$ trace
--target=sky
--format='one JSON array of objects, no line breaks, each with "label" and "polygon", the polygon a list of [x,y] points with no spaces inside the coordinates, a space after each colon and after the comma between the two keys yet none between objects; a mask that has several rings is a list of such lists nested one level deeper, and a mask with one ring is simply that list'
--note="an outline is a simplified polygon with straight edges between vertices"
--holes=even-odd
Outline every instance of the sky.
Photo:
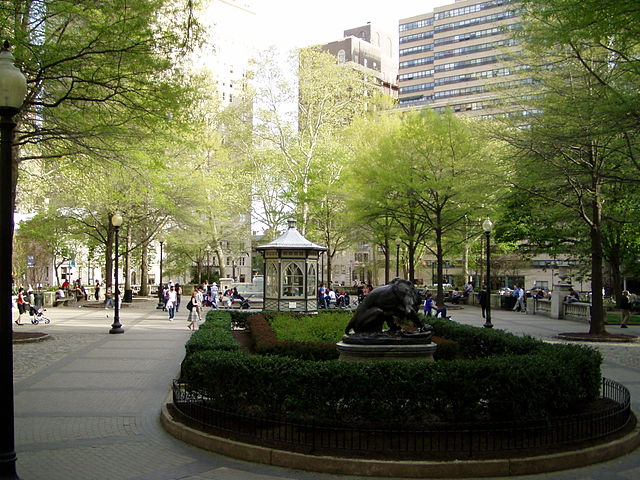
[{"label": "sky", "polygon": [[397,0],[393,2],[386,0],[255,0],[254,7],[258,16],[260,28],[259,34],[265,47],[275,45],[284,48],[300,47],[336,41],[342,39],[344,30],[364,25],[368,22],[393,34],[397,33],[399,19],[431,12],[435,7],[453,3],[455,0]]}]

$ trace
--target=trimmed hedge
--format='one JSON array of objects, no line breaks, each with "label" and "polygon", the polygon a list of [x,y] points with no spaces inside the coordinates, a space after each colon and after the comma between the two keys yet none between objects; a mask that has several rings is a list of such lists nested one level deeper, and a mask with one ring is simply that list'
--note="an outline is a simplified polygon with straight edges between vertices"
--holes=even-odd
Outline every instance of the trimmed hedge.
[{"label": "trimmed hedge", "polygon": [[550,345],[529,337],[519,337],[495,330],[459,325],[449,321],[430,318],[435,334],[456,342],[461,354],[470,359],[432,362],[407,362],[393,361],[375,362],[317,361],[308,359],[322,356],[313,349],[326,350],[325,344],[278,342],[263,314],[252,314],[249,320],[256,344],[256,350],[270,355],[251,355],[223,348],[224,342],[216,336],[214,349],[203,349],[195,345],[190,348],[183,364],[181,381],[188,384],[189,388],[203,392],[220,408],[269,415],[283,415],[303,419],[311,417],[326,422],[394,423],[412,425],[437,421],[459,422],[485,420],[502,421],[537,419],[569,414],[581,405],[599,397],[601,355],[592,348],[573,345]]},{"label": "trimmed hedge", "polygon": [[250,355],[218,350],[199,351],[184,360],[182,381],[207,394],[221,408],[233,407],[236,411],[266,414],[284,414],[299,418],[313,417],[322,421],[353,422],[376,422],[382,419],[386,422],[416,424],[432,421],[522,420],[549,417],[569,413],[583,402],[597,397],[600,385],[599,358],[587,349],[560,346],[546,349],[541,355],[515,355],[487,358],[474,361],[416,362],[353,362],[331,361],[319,362],[275,356]]},{"label": "trimmed hedge", "polygon": [[222,350],[233,351],[238,350],[239,346],[232,334],[230,328],[231,317],[228,312],[215,311],[213,310],[207,313],[205,323],[202,324],[197,331],[192,334],[185,346],[187,357],[194,352],[206,350]]}]

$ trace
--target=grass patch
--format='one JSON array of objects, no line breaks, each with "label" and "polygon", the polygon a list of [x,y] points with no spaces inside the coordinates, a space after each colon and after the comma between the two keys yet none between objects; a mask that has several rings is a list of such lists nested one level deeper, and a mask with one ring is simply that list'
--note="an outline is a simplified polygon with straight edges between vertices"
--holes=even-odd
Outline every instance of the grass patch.
[{"label": "grass patch", "polygon": [[[618,310],[614,312],[606,312],[606,321],[605,319],[606,324],[615,325],[619,325],[621,321],[621,314]],[[632,314],[629,319],[628,324],[631,325],[640,325],[640,314]]]},{"label": "grass patch", "polygon": [[352,312],[345,312],[344,314],[336,313],[320,313],[316,315],[292,315],[287,313],[270,315],[269,322],[276,336],[279,341],[322,342],[338,342],[344,334],[344,330],[350,319],[353,314]]}]

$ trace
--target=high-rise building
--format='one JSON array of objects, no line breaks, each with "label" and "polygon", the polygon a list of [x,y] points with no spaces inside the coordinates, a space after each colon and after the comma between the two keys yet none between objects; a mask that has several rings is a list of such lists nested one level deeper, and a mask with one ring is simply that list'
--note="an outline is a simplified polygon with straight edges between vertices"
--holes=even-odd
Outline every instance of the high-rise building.
[{"label": "high-rise building", "polygon": [[455,112],[465,112],[471,115],[491,115],[507,108],[491,85],[502,86],[513,80],[507,61],[509,54],[518,49],[508,32],[517,26],[519,20],[516,0],[457,0],[454,4],[438,7],[433,12],[402,19],[399,23],[399,107],[404,108],[430,108],[438,110],[449,106]]},{"label": "high-rise building", "polygon": [[378,85],[385,94],[389,95],[393,98],[397,98],[397,63],[393,56],[394,42],[390,34],[377,29],[369,23],[363,26],[345,30],[343,39],[323,45],[322,48],[337,57],[338,63],[343,64],[351,63],[363,67],[375,79],[374,83]]},{"label": "high-rise building", "polygon": [[215,80],[222,105],[227,106],[240,98],[247,86],[246,77],[249,63],[256,53],[256,40],[255,36],[257,19],[252,0],[211,0],[202,14],[201,19],[206,31],[207,41],[205,48],[198,54],[196,64],[208,70]]}]

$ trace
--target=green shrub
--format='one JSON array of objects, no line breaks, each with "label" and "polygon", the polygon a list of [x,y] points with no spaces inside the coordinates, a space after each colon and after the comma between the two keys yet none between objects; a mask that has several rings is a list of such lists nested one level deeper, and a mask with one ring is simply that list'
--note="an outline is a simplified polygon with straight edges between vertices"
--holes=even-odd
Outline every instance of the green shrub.
[{"label": "green shrub", "polygon": [[195,389],[204,391],[222,407],[264,414],[284,414],[299,418],[314,416],[317,420],[344,422],[377,422],[417,424],[433,421],[522,420],[566,414],[583,402],[596,398],[599,391],[599,357],[591,350],[576,350],[562,346],[537,355],[493,357],[472,361],[424,362],[350,362],[334,361],[318,362],[274,356],[247,355],[236,352],[210,351],[197,352],[185,359],[182,380]]},{"label": "green shrub", "polygon": [[231,323],[231,315],[229,311],[223,310],[212,309],[207,312],[206,317],[206,322],[199,328],[209,328],[215,326],[224,326],[229,327]]},{"label": "green shrub", "polygon": [[193,333],[185,346],[187,356],[197,351],[206,350],[238,350],[238,344],[228,327],[226,328],[202,328]]},{"label": "green shrub", "polygon": [[[241,412],[287,415],[298,418],[313,417],[321,421],[384,423],[420,424],[434,421],[523,420],[570,414],[578,406],[599,396],[602,356],[592,348],[573,345],[550,345],[529,337],[519,337],[500,331],[461,325],[445,320],[429,318],[435,334],[448,340],[440,342],[440,356],[452,360],[432,362],[414,361],[351,362],[330,360],[338,356],[334,343],[278,341],[267,319],[282,314],[251,314],[247,319],[255,344],[255,351],[266,355],[251,355],[239,352],[226,341],[231,335],[227,327],[216,326],[196,332],[189,341],[181,379],[193,389],[203,391],[221,408],[234,408]],[[470,360],[459,360],[460,353]],[[295,321],[302,322],[305,318],[298,316]]]}]

